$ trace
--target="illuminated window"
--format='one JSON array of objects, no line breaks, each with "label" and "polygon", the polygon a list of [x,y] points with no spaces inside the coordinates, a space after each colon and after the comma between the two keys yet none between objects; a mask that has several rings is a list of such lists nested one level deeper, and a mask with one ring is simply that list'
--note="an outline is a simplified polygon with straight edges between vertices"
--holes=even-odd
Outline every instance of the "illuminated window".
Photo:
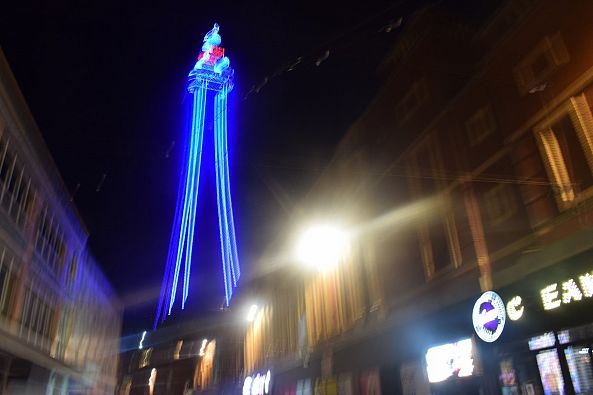
[{"label": "illuminated window", "polygon": [[428,97],[428,90],[427,85],[424,79],[421,79],[413,84],[408,92],[396,105],[396,115],[399,122],[402,123],[414,114],[424,104]]},{"label": "illuminated window", "polygon": [[154,391],[154,387],[156,382],[157,372],[157,371],[154,367],[151,371],[148,383],[149,389],[149,395],[153,395]]},{"label": "illuminated window", "polygon": [[563,106],[535,128],[540,149],[542,153],[548,174],[554,185],[556,199],[561,210],[569,208],[575,203],[593,195],[593,143],[593,116],[584,95],[572,98]]},{"label": "illuminated window", "polygon": [[468,119],[465,125],[470,146],[474,146],[480,143],[496,129],[496,125],[491,106],[486,106],[481,108]]},{"label": "illuminated window", "polygon": [[555,34],[547,36],[541,41],[537,45],[513,70],[513,75],[521,96],[535,89],[540,85],[546,83],[546,79],[550,78],[561,66],[569,62],[570,58],[560,32]]},{"label": "illuminated window", "polygon": [[590,350],[588,345],[583,344],[581,345],[569,346],[564,351],[569,369],[574,389],[576,394],[589,394],[593,393],[593,372],[591,368],[591,359],[589,354]]},{"label": "illuminated window", "polygon": [[551,349],[552,350],[540,351],[536,356],[537,363],[542,381],[542,385],[544,390],[544,394],[565,394],[564,382],[557,350]]},{"label": "illuminated window", "polygon": [[515,213],[517,209],[516,201],[514,196],[514,192],[511,185],[505,183],[501,183],[488,190],[484,195],[484,202],[488,220],[491,225],[496,225],[504,222],[511,218]]},{"label": "illuminated window", "polygon": [[148,366],[150,363],[151,356],[153,348],[149,348],[144,350],[143,350],[141,355],[139,364],[139,368],[142,368]]},{"label": "illuminated window", "polygon": [[541,335],[532,338],[528,341],[528,345],[530,350],[538,350],[540,349],[554,346],[556,343],[556,339],[553,332],[548,332]]},{"label": "illuminated window", "polygon": [[178,360],[180,357],[180,352],[183,345],[183,340],[179,340],[176,344],[174,352],[173,357],[174,360]]}]

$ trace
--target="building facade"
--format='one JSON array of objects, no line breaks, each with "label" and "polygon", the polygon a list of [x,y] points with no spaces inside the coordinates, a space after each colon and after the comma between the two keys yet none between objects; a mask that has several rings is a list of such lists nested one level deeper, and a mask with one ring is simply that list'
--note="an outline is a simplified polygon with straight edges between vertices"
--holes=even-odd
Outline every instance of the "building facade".
[{"label": "building facade", "polygon": [[[593,340],[592,288],[593,220],[593,47],[588,39],[593,32],[585,17],[593,11],[591,2],[577,1],[565,4],[547,0],[504,1],[472,25],[450,13],[450,9],[438,5],[421,10],[405,22],[394,46],[379,69],[385,84],[359,119],[350,127],[337,149],[334,159],[299,212],[320,213],[349,223],[356,232],[349,252],[335,271],[302,275],[302,285],[285,297],[286,288],[276,281],[267,288],[269,300],[245,335],[245,372],[273,371],[273,392],[281,394],[340,393],[455,394],[586,394],[593,393],[593,366],[590,359]],[[472,320],[473,305],[484,291],[496,290],[508,315],[501,337],[493,342],[481,340],[473,327],[490,323]]]},{"label": "building facade", "polygon": [[240,381],[242,366],[242,348],[244,323],[235,321],[226,310],[208,317],[176,323],[170,322],[154,331],[149,331],[125,337],[122,341],[120,362],[118,372],[117,395],[160,395],[177,394],[181,395],[216,394],[233,394],[240,393]]},{"label": "building facade", "polygon": [[67,191],[2,52],[0,52],[0,394],[112,394],[114,390],[122,311],[114,291],[87,248],[87,232],[78,216]]}]

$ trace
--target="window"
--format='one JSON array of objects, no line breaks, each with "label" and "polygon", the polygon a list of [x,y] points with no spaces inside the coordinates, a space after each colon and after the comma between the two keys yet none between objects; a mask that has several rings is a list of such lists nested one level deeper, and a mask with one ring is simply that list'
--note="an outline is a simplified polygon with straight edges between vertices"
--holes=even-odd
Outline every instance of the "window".
[{"label": "window", "polygon": [[0,315],[6,317],[9,315],[11,306],[14,287],[16,280],[16,276],[6,267],[2,267],[0,270]]},{"label": "window", "polygon": [[590,347],[585,344],[580,345],[570,346],[564,349],[564,351],[573,385],[576,394],[589,394],[593,393],[593,372],[591,368]]},{"label": "window", "polygon": [[50,215],[49,211],[46,205],[41,212],[41,217],[37,234],[36,247],[41,256],[51,268],[57,276],[59,274],[65,261],[66,253],[66,247],[63,234],[55,220],[55,217]]},{"label": "window", "polygon": [[402,123],[414,114],[425,102],[428,97],[428,91],[426,83],[424,79],[415,82],[407,93],[396,106],[396,115],[399,122]]},{"label": "window", "polygon": [[71,261],[71,262],[68,268],[67,285],[71,292],[73,288],[75,283],[78,263],[76,255],[73,255]]},{"label": "window", "polygon": [[17,159],[17,155],[12,151],[8,137],[5,134],[0,137],[0,202],[2,206],[18,227],[22,228],[26,219],[28,218],[33,201],[33,192],[30,178],[25,170]]},{"label": "window", "polygon": [[[9,181],[10,174],[12,170],[12,167],[14,162],[14,158],[12,154],[8,149],[9,142],[5,135],[0,139],[0,183],[5,186]],[[5,188],[3,186],[2,190]]]},{"label": "window", "polygon": [[480,143],[496,129],[496,126],[491,106],[488,105],[479,109],[479,110],[466,121],[466,130],[470,146],[474,146]]},{"label": "window", "polygon": [[569,62],[569,55],[561,35],[558,31],[558,33],[546,37],[513,69],[513,75],[517,86],[521,95],[523,95],[530,91],[547,82],[546,80],[554,74],[559,67]]},{"label": "window", "polygon": [[536,135],[548,174],[553,183],[557,202],[561,210],[570,208],[573,204],[593,195],[593,143],[593,116],[584,95],[572,98],[563,106],[550,115],[548,119],[536,126]]},{"label": "window", "polygon": [[[418,226],[418,236],[425,274],[428,279],[432,278],[434,274],[451,266],[457,267],[461,265],[462,260],[455,218],[451,209],[450,196],[441,196],[439,212],[432,220],[421,221]],[[411,190],[414,198],[422,198],[437,197],[445,184],[445,176],[442,161],[433,138],[429,138],[415,151],[407,166]]]},{"label": "window", "polygon": [[420,29],[413,34],[405,35],[401,38],[399,43],[392,58],[393,64],[396,65],[405,62],[408,58],[414,49],[420,45],[429,34],[429,29]]},{"label": "window", "polygon": [[484,195],[485,206],[488,220],[491,225],[496,225],[505,222],[513,216],[517,210],[516,199],[515,201],[514,192],[511,185],[505,183],[501,183],[488,190]]}]

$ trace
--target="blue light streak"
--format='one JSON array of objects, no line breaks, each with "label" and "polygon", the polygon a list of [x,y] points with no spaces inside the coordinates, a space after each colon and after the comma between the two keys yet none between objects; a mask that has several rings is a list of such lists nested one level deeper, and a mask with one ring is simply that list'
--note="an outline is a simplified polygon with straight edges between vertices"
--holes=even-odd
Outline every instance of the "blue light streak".
[{"label": "blue light streak", "polygon": [[208,98],[208,91],[214,91],[214,139],[217,204],[225,298],[225,303],[228,307],[240,275],[240,270],[232,205],[228,158],[227,123],[227,95],[232,90],[234,70],[230,66],[230,61],[224,54],[224,49],[218,46],[221,42],[219,27],[216,23],[213,29],[206,34],[199,59],[188,76],[188,90],[193,96],[191,121],[188,126],[189,138],[185,148],[179,187],[177,203],[163,281],[154,323],[154,328],[172,312],[177,296],[181,267],[183,263],[183,283],[181,293],[181,310],[185,309],[185,305],[188,298],[191,270],[201,163],[204,126],[206,119],[206,109]]},{"label": "blue light streak", "polygon": [[197,193],[194,194],[194,189],[198,190],[196,185],[199,181],[199,176],[195,178],[196,170],[196,164],[200,162],[201,154],[201,147],[203,136],[204,118],[207,90],[207,84],[205,84],[194,91],[193,114],[191,127],[189,157],[187,164],[187,168],[184,192],[184,199],[182,221],[177,246],[175,268],[168,306],[168,315],[171,315],[172,309],[176,298],[178,281],[180,269],[184,256],[184,248],[185,250],[184,273],[184,283],[182,291],[182,309],[184,309],[187,296],[187,291],[189,283],[189,271],[191,263],[191,257],[190,250],[186,247],[193,244],[193,229],[195,218],[195,211],[191,209],[196,205]]},{"label": "blue light streak", "polygon": [[215,98],[215,128],[214,132],[215,140],[215,160],[216,176],[217,198],[217,203],[221,249],[221,256],[223,276],[225,295],[225,304],[228,305],[230,298],[230,291],[228,286],[227,265],[227,258],[225,244],[226,240],[224,214],[225,211],[224,206],[223,195],[221,192],[221,185],[222,179],[220,171],[221,167],[221,159],[220,144],[219,142],[221,129],[219,125],[221,116],[220,115],[220,93],[218,93]]},{"label": "blue light streak", "polygon": [[223,124],[223,131],[222,135],[223,139],[223,146],[225,158],[224,162],[226,198],[228,210],[228,221],[227,225],[229,234],[229,241],[231,249],[230,253],[232,258],[232,265],[231,267],[233,279],[233,287],[236,287],[238,279],[240,276],[240,268],[237,249],[235,232],[234,219],[230,187],[230,176],[228,160],[227,127],[227,95],[225,91],[224,100],[223,112],[221,120]]},{"label": "blue light streak", "polygon": [[228,160],[227,127],[227,95],[230,88],[225,85],[222,90],[216,95],[215,102],[215,112],[216,116],[215,129],[215,140],[217,187],[218,205],[221,245],[221,251],[223,271],[223,277],[225,284],[226,303],[228,305],[240,274],[232,206]]},{"label": "blue light streak", "polygon": [[[168,308],[170,304],[170,299],[173,289],[173,283],[175,276],[176,265],[172,262],[177,259],[176,248],[179,242],[180,233],[175,230],[181,229],[181,222],[184,215],[183,208],[185,185],[182,181],[179,184],[177,201],[173,227],[171,234],[166,267],[161,291],[153,328],[155,331],[159,320],[164,320],[169,313]],[[183,152],[183,161],[181,165],[182,172],[180,180],[185,180],[187,176],[188,168],[189,153],[191,149],[191,139],[192,135],[190,134],[188,141],[185,142]],[[192,112],[193,115],[193,107]]]},{"label": "blue light streak", "polygon": [[188,294],[189,288],[189,282],[193,244],[195,226],[195,222],[199,183],[201,164],[201,159],[203,139],[204,119],[207,91],[207,81],[198,93],[200,99],[198,104],[199,108],[194,107],[194,114],[197,114],[193,129],[197,131],[197,156],[193,165],[194,173],[192,176],[192,188],[191,213],[188,214],[191,221],[189,228],[189,233],[188,241],[186,246],[184,288],[184,295],[182,303],[182,309],[184,309]]}]

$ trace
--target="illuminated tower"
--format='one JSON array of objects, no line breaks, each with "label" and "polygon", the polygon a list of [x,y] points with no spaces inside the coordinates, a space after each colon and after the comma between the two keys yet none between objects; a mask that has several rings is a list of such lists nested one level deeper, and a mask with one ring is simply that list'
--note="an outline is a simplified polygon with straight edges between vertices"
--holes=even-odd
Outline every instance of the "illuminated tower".
[{"label": "illuminated tower", "polygon": [[188,142],[181,174],[177,204],[162,287],[154,326],[171,314],[178,293],[180,273],[183,269],[183,285],[181,289],[181,308],[185,309],[185,303],[188,297],[197,203],[204,127],[206,116],[207,101],[213,100],[214,140],[217,202],[221,250],[221,256],[225,294],[225,304],[229,304],[234,289],[240,276],[240,268],[237,249],[230,187],[227,140],[227,96],[233,87],[233,71],[222,47],[218,24],[214,24],[214,28],[205,35],[201,52],[195,65],[189,74],[187,88],[192,98],[193,108],[189,131]]}]

